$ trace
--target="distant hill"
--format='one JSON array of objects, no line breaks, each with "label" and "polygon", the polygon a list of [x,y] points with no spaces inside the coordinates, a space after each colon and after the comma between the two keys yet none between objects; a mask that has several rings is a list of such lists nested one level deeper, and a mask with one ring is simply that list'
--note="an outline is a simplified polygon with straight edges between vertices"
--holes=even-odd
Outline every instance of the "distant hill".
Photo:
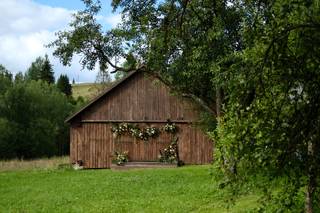
[{"label": "distant hill", "polygon": [[100,83],[80,83],[72,84],[72,96],[75,98],[79,98],[77,97],[82,96],[84,99],[89,100],[93,98],[109,87],[111,87],[111,86],[119,81],[121,81],[121,79],[119,79],[111,82],[102,84]]},{"label": "distant hill", "polygon": [[72,84],[72,88],[73,96],[74,98],[78,98],[80,96],[88,100],[93,98],[95,96],[99,94],[104,87],[104,85],[95,83],[81,83],[77,84]]}]

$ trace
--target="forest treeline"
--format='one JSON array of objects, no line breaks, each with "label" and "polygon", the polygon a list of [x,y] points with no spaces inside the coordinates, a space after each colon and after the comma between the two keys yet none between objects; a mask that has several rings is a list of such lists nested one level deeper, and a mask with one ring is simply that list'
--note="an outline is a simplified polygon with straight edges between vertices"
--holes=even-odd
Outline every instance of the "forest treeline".
[{"label": "forest treeline", "polygon": [[85,103],[81,97],[76,100],[72,97],[72,88],[69,79],[66,75],[62,75],[55,81],[53,68],[47,56],[39,57],[32,63],[30,67],[25,73],[19,72],[15,76],[1,64],[0,67],[0,159],[11,159],[13,158],[26,159],[64,155],[69,154],[69,132],[67,124],[64,123],[65,118]]}]

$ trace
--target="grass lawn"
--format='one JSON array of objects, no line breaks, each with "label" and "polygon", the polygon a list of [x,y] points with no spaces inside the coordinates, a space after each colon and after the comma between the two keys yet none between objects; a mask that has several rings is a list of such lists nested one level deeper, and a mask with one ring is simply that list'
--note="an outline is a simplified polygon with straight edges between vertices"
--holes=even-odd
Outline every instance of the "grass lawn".
[{"label": "grass lawn", "polygon": [[9,171],[16,171],[33,170],[37,169],[38,170],[59,169],[60,165],[65,165],[69,163],[69,157],[65,156],[66,157],[53,157],[49,159],[48,158],[44,158],[35,160],[20,160],[16,159],[7,161],[0,161],[0,172]]},{"label": "grass lawn", "polygon": [[132,170],[124,171],[98,170],[80,170],[76,171],[69,169],[40,169],[20,171],[4,171],[0,172],[0,212],[171,212],[247,212],[255,206],[257,201],[258,196],[248,194],[243,196],[238,199],[235,206],[232,206],[228,209],[224,200],[228,198],[228,194],[221,190],[209,171],[212,166],[186,166],[181,168]]},{"label": "grass lawn", "polygon": [[96,96],[99,92],[99,86],[102,87],[98,84],[94,83],[81,83],[79,84],[74,84],[72,85],[72,89],[73,97],[76,98],[80,96],[84,97],[86,99],[90,99],[94,96]]}]

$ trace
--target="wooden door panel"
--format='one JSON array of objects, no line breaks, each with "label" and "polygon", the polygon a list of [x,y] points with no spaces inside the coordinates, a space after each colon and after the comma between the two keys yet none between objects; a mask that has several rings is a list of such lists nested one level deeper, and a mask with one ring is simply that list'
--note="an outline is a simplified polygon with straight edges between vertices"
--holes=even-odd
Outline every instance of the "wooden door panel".
[{"label": "wooden door panel", "polygon": [[84,164],[85,168],[110,168],[111,160],[110,156],[111,150],[111,145],[110,134],[108,130],[110,131],[107,124],[84,123],[83,126],[85,134],[84,138],[85,144],[85,148],[84,152],[86,153],[85,156]]}]

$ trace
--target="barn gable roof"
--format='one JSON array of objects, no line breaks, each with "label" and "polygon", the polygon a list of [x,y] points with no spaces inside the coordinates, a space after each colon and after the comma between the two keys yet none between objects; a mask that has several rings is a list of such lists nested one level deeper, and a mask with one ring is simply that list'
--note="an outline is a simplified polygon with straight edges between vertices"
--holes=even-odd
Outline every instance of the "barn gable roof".
[{"label": "barn gable roof", "polygon": [[65,122],[68,123],[70,122],[76,117],[88,108],[99,100],[106,96],[106,95],[117,87],[125,82],[130,78],[135,75],[139,71],[133,71],[129,73],[128,74],[128,75],[111,86],[109,87],[99,95],[91,100],[89,103],[73,114],[66,119]]}]

